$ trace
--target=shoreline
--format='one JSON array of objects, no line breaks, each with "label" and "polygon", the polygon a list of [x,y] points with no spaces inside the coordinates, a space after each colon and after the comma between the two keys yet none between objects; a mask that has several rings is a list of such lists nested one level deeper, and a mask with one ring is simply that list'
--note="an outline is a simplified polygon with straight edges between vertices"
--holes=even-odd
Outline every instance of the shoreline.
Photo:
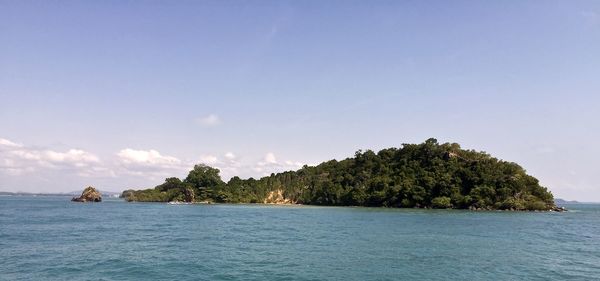
[{"label": "shoreline", "polygon": [[199,202],[177,202],[173,201],[169,202],[141,201],[129,201],[123,200],[127,203],[158,203],[170,205],[243,205],[266,206],[287,206],[310,207],[330,207],[353,208],[362,208],[385,209],[412,210],[455,210],[460,211],[483,212],[557,212],[557,213],[569,211],[565,206],[557,206],[549,210],[518,210],[496,209],[486,209],[456,208],[439,208],[417,207],[409,207],[405,208],[401,207],[373,206],[353,206],[349,205],[345,206],[339,205],[316,205],[296,203],[229,203],[201,201]]}]

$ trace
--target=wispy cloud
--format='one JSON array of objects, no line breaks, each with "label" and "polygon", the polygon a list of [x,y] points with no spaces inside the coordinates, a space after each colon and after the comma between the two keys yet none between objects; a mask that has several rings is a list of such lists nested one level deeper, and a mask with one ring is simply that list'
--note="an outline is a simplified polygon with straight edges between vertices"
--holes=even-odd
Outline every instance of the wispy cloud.
[{"label": "wispy cloud", "polygon": [[200,125],[206,127],[213,127],[218,125],[222,123],[222,122],[218,115],[214,114],[209,114],[209,115],[202,117],[196,119],[196,122]]},{"label": "wispy cloud", "polygon": [[587,23],[591,25],[596,25],[600,24],[600,13],[593,11],[588,10],[586,11],[581,11],[580,14],[581,16],[586,22]]},{"label": "wispy cloud", "polygon": [[205,164],[209,165],[214,164],[218,162],[218,158],[216,156],[210,155],[204,155],[200,157],[200,161]]},{"label": "wispy cloud", "polygon": [[235,154],[231,152],[228,152],[223,156],[227,159],[232,160],[236,158],[236,155]]},{"label": "wispy cloud", "polygon": [[274,173],[292,170],[296,170],[302,167],[304,164],[300,162],[296,162],[288,160],[281,162],[277,161],[275,154],[271,152],[267,152],[262,161],[258,161],[252,168],[252,172],[259,173],[262,177],[271,174],[269,173]]}]

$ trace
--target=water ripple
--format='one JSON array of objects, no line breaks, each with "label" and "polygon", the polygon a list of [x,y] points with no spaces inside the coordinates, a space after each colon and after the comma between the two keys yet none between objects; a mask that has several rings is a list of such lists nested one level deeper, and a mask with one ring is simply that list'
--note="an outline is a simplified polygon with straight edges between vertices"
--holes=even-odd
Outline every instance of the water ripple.
[{"label": "water ripple", "polygon": [[600,276],[600,205],[575,205],[566,213],[532,213],[407,210],[368,208],[342,208],[295,206],[231,205],[193,205],[177,206],[109,201],[98,204],[75,204],[62,197],[0,197],[0,280],[400,280],[449,280],[591,280]]}]

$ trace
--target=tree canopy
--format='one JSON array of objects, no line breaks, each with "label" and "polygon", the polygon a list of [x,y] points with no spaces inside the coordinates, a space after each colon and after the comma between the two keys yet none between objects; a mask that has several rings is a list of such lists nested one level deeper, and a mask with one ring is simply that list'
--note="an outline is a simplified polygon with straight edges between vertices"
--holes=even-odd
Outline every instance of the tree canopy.
[{"label": "tree canopy", "polygon": [[196,165],[183,181],[176,178],[169,178],[162,184],[152,189],[136,191],[130,190],[124,192],[123,197],[130,201],[207,201],[229,203],[261,203],[274,192],[280,192],[290,202],[315,205],[350,206],[376,206],[410,208],[431,208],[533,210],[548,210],[554,207],[553,195],[518,164],[497,159],[483,152],[462,149],[457,143],[440,144],[433,137],[420,144],[403,144],[401,148],[390,148],[375,152],[371,150],[357,151],[354,156],[340,161],[330,160],[315,166],[305,166],[299,170],[279,173],[258,179],[233,177],[226,183],[221,180],[218,169],[203,165]]}]

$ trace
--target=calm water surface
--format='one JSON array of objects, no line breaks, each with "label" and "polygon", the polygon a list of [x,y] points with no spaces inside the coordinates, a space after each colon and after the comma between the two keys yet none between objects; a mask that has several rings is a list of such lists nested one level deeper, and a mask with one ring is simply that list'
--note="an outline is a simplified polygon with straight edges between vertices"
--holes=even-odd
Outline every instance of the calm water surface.
[{"label": "calm water surface", "polygon": [[600,280],[600,205],[570,205],[571,212],[563,213],[503,212],[476,212],[449,210],[418,210],[292,206],[236,205],[174,205],[147,203],[126,203],[117,199],[94,204],[71,203],[67,197],[17,197],[1,196],[0,201],[0,280],[418,280]]}]

